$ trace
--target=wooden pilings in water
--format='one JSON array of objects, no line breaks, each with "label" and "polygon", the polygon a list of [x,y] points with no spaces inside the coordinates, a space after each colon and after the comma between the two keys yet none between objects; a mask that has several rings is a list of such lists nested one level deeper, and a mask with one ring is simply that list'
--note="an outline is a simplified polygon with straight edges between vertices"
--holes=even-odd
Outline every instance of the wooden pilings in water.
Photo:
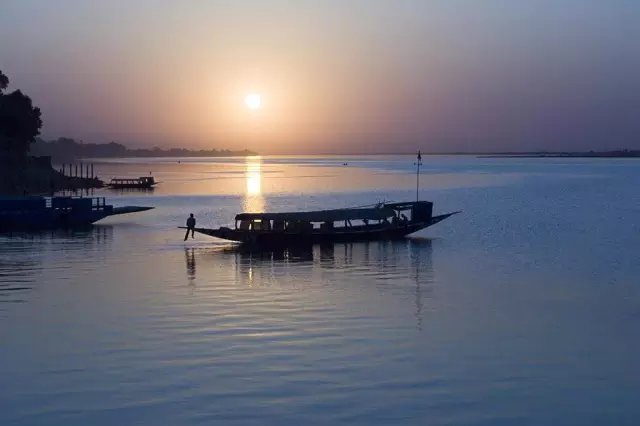
[{"label": "wooden pilings in water", "polygon": [[94,163],[86,164],[82,163],[76,164],[69,164],[63,163],[62,167],[59,171],[62,176],[70,178],[74,178],[95,179],[96,177],[94,173]]},{"label": "wooden pilings in water", "polygon": [[94,172],[94,163],[87,163],[71,164],[63,163],[58,171],[58,177],[54,185],[57,190],[72,190],[70,191],[82,190],[92,188],[99,188],[104,186],[104,182],[97,177]]}]

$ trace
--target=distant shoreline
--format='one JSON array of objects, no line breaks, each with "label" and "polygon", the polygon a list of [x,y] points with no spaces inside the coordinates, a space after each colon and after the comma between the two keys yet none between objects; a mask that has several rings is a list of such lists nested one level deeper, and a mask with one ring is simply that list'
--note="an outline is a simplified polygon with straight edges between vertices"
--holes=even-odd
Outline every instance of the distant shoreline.
[{"label": "distant shoreline", "polygon": [[[236,153],[209,155],[203,154],[199,155],[195,154],[179,155],[133,155],[82,157],[75,158],[82,161],[93,160],[139,159],[150,158],[172,158],[176,159],[201,158],[227,158],[252,156],[273,157],[293,157],[316,156],[346,157],[367,156],[416,156],[416,153],[332,153],[274,154],[263,154],[252,152],[247,153]],[[458,152],[452,153],[421,153],[422,156],[472,156],[478,158],[590,158],[640,158],[640,151],[633,151],[626,153],[581,153],[577,152],[573,153],[462,153]]]},{"label": "distant shoreline", "polygon": [[480,154],[479,158],[640,158],[640,150],[624,150],[620,151],[607,151],[597,152],[593,151],[585,152],[542,152],[520,153],[500,153]]},{"label": "distant shoreline", "polygon": [[[614,151],[599,151],[577,152],[422,152],[421,155],[426,156],[475,156],[479,158],[640,158],[640,150],[618,150]],[[313,154],[298,154],[301,155],[343,155],[347,156],[364,155],[411,155],[415,157],[416,153],[399,153],[361,153],[337,154],[333,153]],[[282,155],[298,155],[296,154],[279,154]]]},{"label": "distant shoreline", "polygon": [[[473,156],[481,158],[640,158],[640,150],[617,150],[615,151],[561,152],[544,152],[540,151],[524,152],[421,152],[421,156]],[[274,154],[255,154],[266,156],[368,156],[387,156],[391,155],[400,156],[416,156],[418,152],[389,152],[369,153],[365,152],[359,153],[335,153],[326,152],[322,153],[292,153],[286,154],[282,153]]]},{"label": "distant shoreline", "polygon": [[49,156],[55,163],[71,162],[85,158],[126,158],[191,157],[224,157],[257,155],[254,151],[246,150],[210,149],[193,150],[182,148],[170,148],[164,149],[157,147],[146,149],[141,148],[132,149],[118,143],[113,142],[105,144],[86,143],[79,143],[69,138],[58,138],[57,140],[48,142],[38,138],[31,146],[30,153],[34,156]]},{"label": "distant shoreline", "polygon": [[[38,138],[31,146],[31,155],[38,156],[50,156],[55,163],[73,162],[84,159],[92,159],[153,158],[214,158],[255,156],[260,154],[251,150],[207,149],[169,148],[129,148],[122,144],[114,142],[104,144],[86,143],[79,143],[69,138],[60,138],[56,140],[48,142]],[[481,158],[640,158],[640,150],[619,149],[607,151],[538,151],[516,152],[512,151],[468,152],[421,152],[425,156],[475,156]],[[375,156],[392,155],[415,156],[418,152],[380,152],[342,153],[321,152],[311,154],[296,153],[264,154],[274,156],[359,156],[368,155]]]}]

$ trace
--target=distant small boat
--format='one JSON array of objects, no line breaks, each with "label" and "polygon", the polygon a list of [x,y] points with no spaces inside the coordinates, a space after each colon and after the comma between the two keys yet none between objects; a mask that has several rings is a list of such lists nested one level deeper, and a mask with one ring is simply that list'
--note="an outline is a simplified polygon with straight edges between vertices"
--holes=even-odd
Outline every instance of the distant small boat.
[{"label": "distant small boat", "polygon": [[106,203],[105,199],[101,197],[93,198],[71,197],[35,197],[0,197],[0,232],[28,230],[39,230],[63,228],[81,228],[109,216],[150,210],[154,207],[143,207],[135,206],[115,207]]},{"label": "distant small boat", "polygon": [[242,213],[235,216],[235,228],[221,227],[216,229],[202,228],[195,228],[196,232],[223,239],[257,245],[289,245],[368,240],[384,240],[401,238],[437,223],[459,212],[454,212],[436,216],[432,215],[433,203],[426,201],[415,201],[416,202],[381,203],[371,207],[362,207],[302,212],[270,213]]},{"label": "distant small boat", "polygon": [[153,176],[142,176],[144,177],[132,178],[114,178],[109,182],[108,187],[115,189],[150,189],[154,187],[157,183]]}]

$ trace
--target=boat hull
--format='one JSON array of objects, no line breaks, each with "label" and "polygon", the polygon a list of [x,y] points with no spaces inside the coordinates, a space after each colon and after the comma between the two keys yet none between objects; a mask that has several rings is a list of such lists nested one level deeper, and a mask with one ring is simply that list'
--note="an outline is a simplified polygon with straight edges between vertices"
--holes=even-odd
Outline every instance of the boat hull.
[{"label": "boat hull", "polygon": [[108,205],[101,209],[79,210],[62,210],[49,208],[36,210],[8,211],[0,211],[0,232],[27,231],[34,231],[56,229],[65,229],[84,228],[100,220],[110,216],[145,211],[151,209],[151,207],[140,207],[136,206],[114,207]]},{"label": "boat hull", "polygon": [[40,230],[63,228],[75,228],[87,226],[110,215],[111,214],[101,211],[76,213],[68,212],[40,211],[30,211],[32,212],[8,213],[0,213],[0,232],[17,231]]},{"label": "boat hull", "polygon": [[107,186],[112,189],[134,189],[147,190],[154,189],[155,184],[108,184]]},{"label": "boat hull", "polygon": [[399,239],[435,224],[459,212],[455,212],[443,215],[436,216],[425,222],[412,222],[401,224],[376,227],[375,226],[346,228],[325,232],[318,230],[307,232],[266,232],[241,230],[222,227],[217,229],[196,228],[195,231],[202,234],[227,240],[239,242],[245,244],[265,246],[282,246],[336,242],[343,242]]}]

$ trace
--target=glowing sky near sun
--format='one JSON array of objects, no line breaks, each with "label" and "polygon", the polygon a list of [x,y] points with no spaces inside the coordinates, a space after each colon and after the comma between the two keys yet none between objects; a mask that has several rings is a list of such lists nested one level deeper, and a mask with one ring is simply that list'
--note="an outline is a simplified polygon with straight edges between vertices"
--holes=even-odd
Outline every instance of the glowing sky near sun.
[{"label": "glowing sky near sun", "polygon": [[69,136],[93,142],[117,141],[133,146],[172,146],[253,149],[263,153],[356,152],[447,151],[640,148],[640,2],[577,0],[507,2],[494,0],[418,1],[164,1],[3,0],[0,4],[0,69],[43,110],[43,137]]}]

